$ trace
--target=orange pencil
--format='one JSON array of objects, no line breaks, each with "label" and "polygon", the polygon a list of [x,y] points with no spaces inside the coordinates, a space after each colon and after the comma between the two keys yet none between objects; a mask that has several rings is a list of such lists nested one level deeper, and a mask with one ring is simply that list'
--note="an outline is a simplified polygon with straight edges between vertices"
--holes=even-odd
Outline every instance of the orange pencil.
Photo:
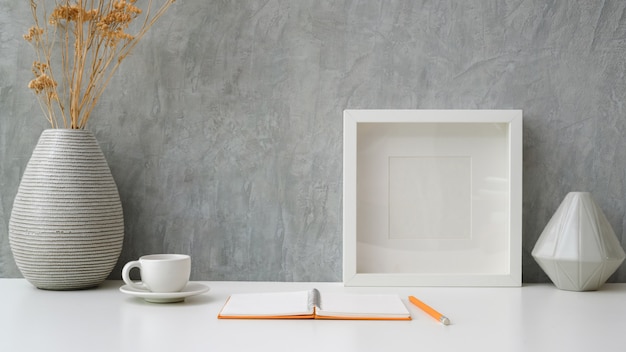
[{"label": "orange pencil", "polygon": [[423,302],[413,296],[409,296],[408,298],[411,303],[412,303],[440,322],[444,325],[448,325],[450,324],[450,320],[446,317],[431,307],[427,305]]}]

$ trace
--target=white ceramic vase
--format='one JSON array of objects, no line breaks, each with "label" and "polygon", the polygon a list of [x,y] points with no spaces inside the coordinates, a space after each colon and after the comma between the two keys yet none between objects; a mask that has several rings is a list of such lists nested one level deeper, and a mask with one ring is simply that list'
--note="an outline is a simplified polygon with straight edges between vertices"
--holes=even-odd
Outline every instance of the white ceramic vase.
[{"label": "white ceramic vase", "polygon": [[23,276],[35,286],[42,289],[59,290],[83,289],[96,286],[106,279],[114,267],[120,255],[124,234],[123,212],[117,188],[103,154],[94,136],[89,130],[49,129],[43,132],[26,167],[14,202],[9,224],[9,242],[15,261]]},{"label": "white ceramic vase", "polygon": [[611,226],[602,211],[588,192],[570,192],[565,198],[541,234],[532,252],[532,256],[559,289],[574,291],[584,291],[597,290],[618,268],[625,258],[625,254]]}]

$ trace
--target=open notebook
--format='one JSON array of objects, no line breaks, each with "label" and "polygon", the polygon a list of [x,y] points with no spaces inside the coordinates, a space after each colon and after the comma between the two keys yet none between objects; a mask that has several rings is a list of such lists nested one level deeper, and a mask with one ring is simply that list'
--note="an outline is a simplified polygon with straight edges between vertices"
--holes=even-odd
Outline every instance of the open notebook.
[{"label": "open notebook", "polygon": [[337,319],[360,320],[411,320],[411,316],[405,305],[397,295],[372,294],[356,294],[334,293],[320,294],[317,289],[303,291],[264,293],[244,293],[231,295],[218,315],[219,319]]}]

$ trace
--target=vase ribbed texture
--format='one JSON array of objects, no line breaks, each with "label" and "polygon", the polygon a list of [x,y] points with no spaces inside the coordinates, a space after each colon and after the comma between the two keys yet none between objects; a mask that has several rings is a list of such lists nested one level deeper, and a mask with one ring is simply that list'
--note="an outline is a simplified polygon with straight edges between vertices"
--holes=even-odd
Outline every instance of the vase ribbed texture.
[{"label": "vase ribbed texture", "polygon": [[589,291],[599,289],[621,264],[626,256],[608,220],[589,192],[569,192],[541,234],[531,253],[539,265],[559,289],[574,291]]},{"label": "vase ribbed texture", "polygon": [[118,260],[122,246],[124,234],[123,213],[118,191],[105,158],[93,134],[85,130],[50,129],[43,132],[23,175],[14,203],[9,224],[9,240],[14,259],[23,276],[35,286],[42,289],[59,290],[83,289],[96,286],[106,279]]}]

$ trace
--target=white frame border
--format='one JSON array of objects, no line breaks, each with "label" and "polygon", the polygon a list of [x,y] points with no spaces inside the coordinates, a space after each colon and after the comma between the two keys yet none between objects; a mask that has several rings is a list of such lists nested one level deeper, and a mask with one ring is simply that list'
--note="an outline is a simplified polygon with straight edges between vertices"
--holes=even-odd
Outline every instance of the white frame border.
[{"label": "white frame border", "polygon": [[[343,186],[343,281],[345,286],[517,286],[521,286],[522,198],[522,110],[344,110]],[[508,272],[502,275],[488,274],[422,274],[388,273],[377,274],[367,273],[357,273],[357,138],[357,126],[361,123],[508,123],[509,169],[509,255]]]}]

